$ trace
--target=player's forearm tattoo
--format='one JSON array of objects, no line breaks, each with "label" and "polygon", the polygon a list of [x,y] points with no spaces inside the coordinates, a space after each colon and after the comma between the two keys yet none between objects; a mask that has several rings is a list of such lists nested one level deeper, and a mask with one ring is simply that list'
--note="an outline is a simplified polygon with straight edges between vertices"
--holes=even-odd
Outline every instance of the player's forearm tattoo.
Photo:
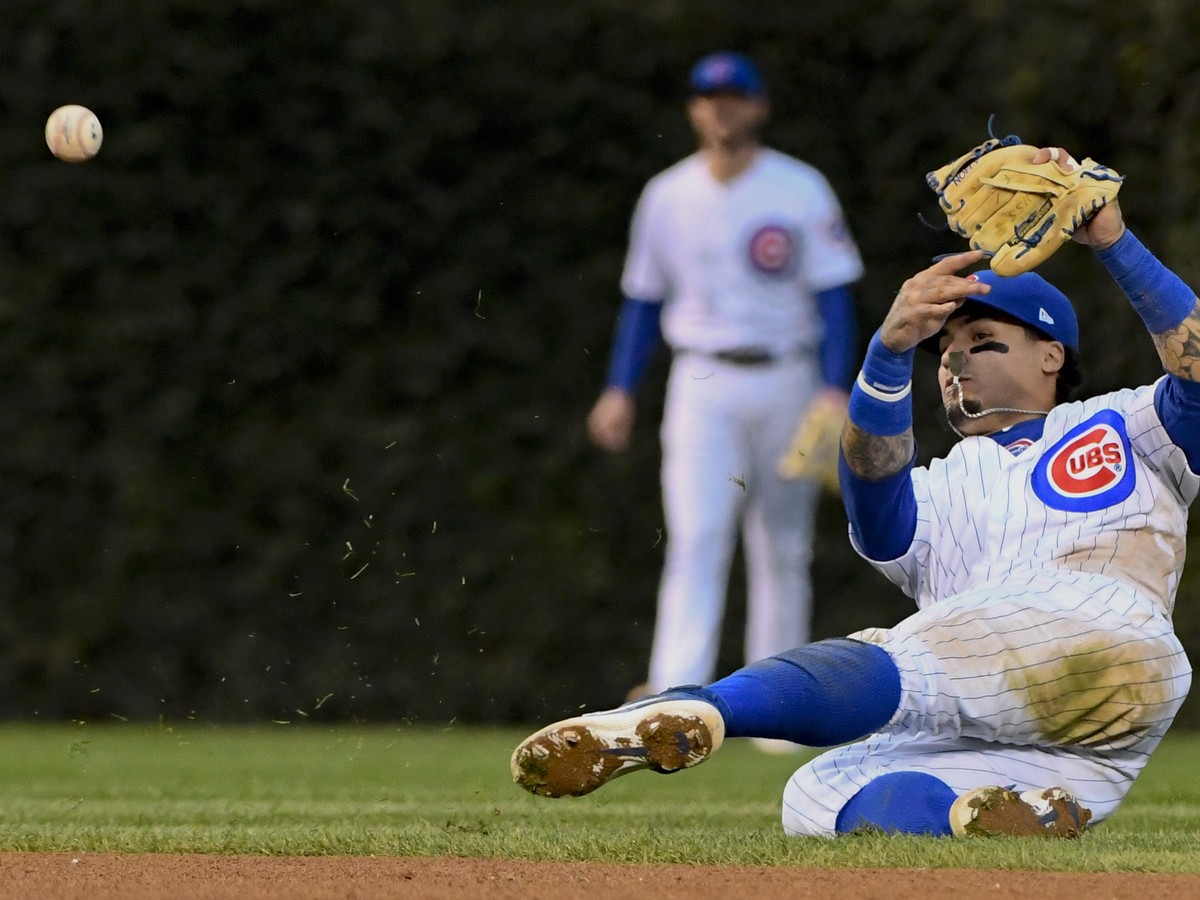
[{"label": "player's forearm tattoo", "polygon": [[915,439],[911,430],[892,436],[881,436],[867,432],[849,421],[843,429],[841,440],[842,450],[849,468],[859,477],[870,480],[878,480],[894,474],[902,469],[912,460],[915,450]]},{"label": "player's forearm tattoo", "polygon": [[1152,335],[1160,357],[1167,372],[1187,380],[1200,381],[1200,304],[1196,304],[1187,318],[1175,328],[1165,332],[1156,333]]}]

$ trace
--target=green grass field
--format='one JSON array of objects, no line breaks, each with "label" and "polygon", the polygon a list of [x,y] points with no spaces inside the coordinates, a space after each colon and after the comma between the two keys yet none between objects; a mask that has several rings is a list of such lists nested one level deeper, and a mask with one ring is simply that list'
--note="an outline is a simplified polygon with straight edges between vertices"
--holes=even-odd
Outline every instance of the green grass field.
[{"label": "green grass field", "polygon": [[988,867],[1092,871],[1200,872],[1200,734],[1174,734],[1163,744],[1117,816],[1076,843],[1000,840],[955,841],[870,835],[838,840],[785,838],[778,822],[781,787],[803,757],[764,756],[743,741],[732,741],[707,765],[669,777],[638,772],[586,798],[554,801],[528,796],[509,781],[508,755],[524,731],[464,728],[269,726],[251,728],[119,725],[0,726],[0,851],[247,853],[251,854],[452,856],[628,862],[897,867]]}]

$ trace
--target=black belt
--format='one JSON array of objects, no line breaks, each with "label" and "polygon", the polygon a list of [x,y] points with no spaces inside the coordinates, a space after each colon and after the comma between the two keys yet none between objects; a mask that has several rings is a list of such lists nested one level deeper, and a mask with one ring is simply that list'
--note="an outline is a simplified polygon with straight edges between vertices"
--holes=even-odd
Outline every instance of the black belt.
[{"label": "black belt", "polygon": [[705,356],[735,365],[746,366],[759,366],[773,364],[790,357],[786,355],[777,354],[765,348],[759,347],[740,347],[713,351],[701,351],[682,349],[676,352],[687,353]]}]

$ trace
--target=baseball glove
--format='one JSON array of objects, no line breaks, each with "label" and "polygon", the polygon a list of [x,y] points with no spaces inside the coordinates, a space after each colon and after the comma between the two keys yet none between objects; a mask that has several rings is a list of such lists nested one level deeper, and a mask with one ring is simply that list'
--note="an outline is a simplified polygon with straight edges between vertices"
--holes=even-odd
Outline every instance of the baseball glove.
[{"label": "baseball glove", "polygon": [[818,481],[824,489],[832,493],[839,493],[838,458],[841,430],[847,418],[847,405],[844,398],[829,391],[817,396],[805,412],[797,428],[790,446],[777,463],[777,473],[784,479],[808,478]]},{"label": "baseball glove", "polygon": [[1075,231],[1117,195],[1124,177],[1086,157],[1081,164],[1069,158],[1063,164],[1075,167],[1068,172],[1055,160],[1035,165],[1032,160],[1037,148],[1020,143],[1020,139],[1012,135],[999,139],[994,137],[926,176],[929,187],[934,191],[952,229],[968,239],[972,249],[986,250],[992,270],[1005,277],[1034,269],[1071,238]]}]

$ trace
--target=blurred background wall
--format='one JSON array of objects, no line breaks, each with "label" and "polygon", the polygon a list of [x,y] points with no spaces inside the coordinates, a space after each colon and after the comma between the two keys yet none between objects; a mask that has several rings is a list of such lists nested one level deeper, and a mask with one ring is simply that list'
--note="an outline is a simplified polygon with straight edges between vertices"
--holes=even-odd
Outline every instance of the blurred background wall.
[{"label": "blurred background wall", "polygon": [[[822,168],[842,198],[869,270],[858,291],[863,347],[904,278],[961,241],[918,222],[939,217],[923,175],[996,131],[1090,155],[1128,176],[1120,202],[1138,234],[1191,284],[1200,284],[1200,3],[1178,0],[1137,3],[893,0],[772,0],[758,4],[688,0],[575,0],[567,4],[449,0],[6,0],[0,23],[0,691],[0,718],[523,722],[614,703],[645,673],[662,548],[657,429],[666,359],[657,359],[644,386],[635,449],[614,459],[589,447],[582,422],[604,378],[629,215],[645,179],[693,149],[681,108],[684,73],[698,55],[725,47],[751,53],[767,75],[776,114],[767,141]],[[1153,380],[1160,368],[1139,320],[1087,251],[1068,247],[1041,270],[1077,300],[1091,391]],[[911,605],[849,550],[840,502],[826,501],[817,550],[817,638],[898,621]],[[96,110],[107,132],[100,156],[79,166],[53,160],[42,141],[45,116],[63,102]],[[916,390],[922,459],[946,449],[952,437],[937,427],[932,367]],[[1200,649],[1200,572],[1186,575],[1176,621],[1192,652]],[[741,572],[734,571],[723,668],[737,666],[741,630]],[[1182,721],[1200,724],[1194,701]]]}]

